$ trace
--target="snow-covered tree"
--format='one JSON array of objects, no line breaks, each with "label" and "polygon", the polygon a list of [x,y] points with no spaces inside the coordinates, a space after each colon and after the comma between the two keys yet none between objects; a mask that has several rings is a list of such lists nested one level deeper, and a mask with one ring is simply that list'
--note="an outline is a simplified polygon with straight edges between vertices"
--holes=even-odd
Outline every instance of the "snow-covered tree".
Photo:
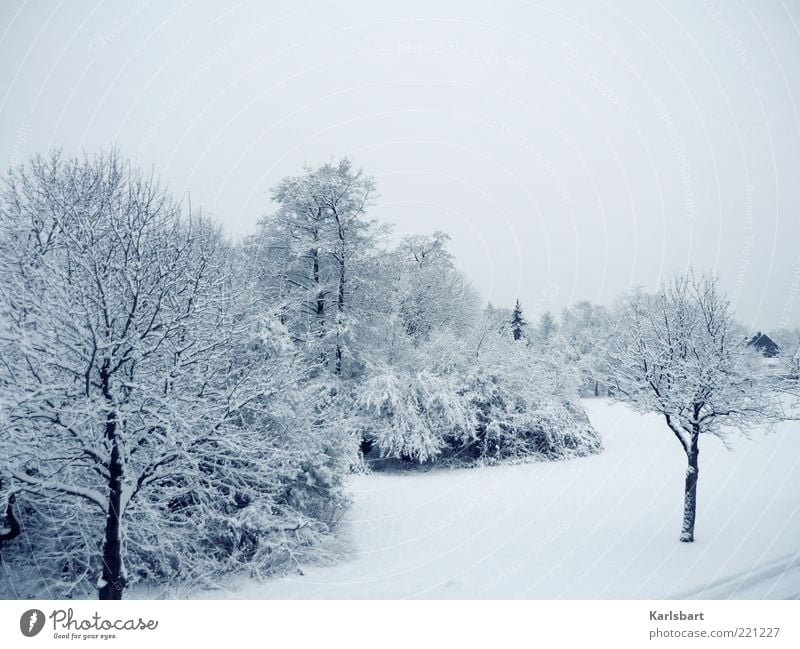
[{"label": "snow-covered tree", "polygon": [[453,257],[446,247],[450,237],[441,232],[437,232],[430,236],[417,235],[404,238],[393,254],[391,273],[394,281],[387,296],[392,310],[396,309],[399,318],[409,337],[416,343],[429,339],[431,335],[438,331],[457,328],[469,328],[475,320],[477,314],[478,296],[463,274],[455,268]]},{"label": "snow-covered tree", "polygon": [[263,287],[280,307],[280,316],[298,341],[308,349],[316,349],[323,362],[336,375],[341,374],[344,360],[353,356],[352,343],[358,319],[358,295],[370,281],[367,261],[381,233],[377,226],[365,217],[374,193],[374,179],[357,170],[347,158],[314,168],[306,167],[302,175],[284,178],[272,191],[272,197],[278,208],[275,213],[262,221],[259,233],[251,243],[251,249],[261,258]]},{"label": "snow-covered tree", "polygon": [[364,373],[354,391],[354,408],[359,415],[365,451],[376,445],[382,455],[424,462],[436,458],[448,445],[447,440],[473,435],[474,423],[470,407],[459,390],[461,378],[452,366],[464,355],[466,332],[472,331],[478,316],[478,296],[462,274],[455,268],[451,254],[446,249],[447,236],[438,232],[431,236],[415,236],[404,238],[396,248],[383,254],[378,269],[382,281],[374,283],[369,326],[366,330]]},{"label": "snow-covered tree", "polygon": [[560,333],[564,343],[567,347],[567,352],[579,368],[583,377],[585,388],[591,391],[595,396],[599,396],[601,388],[600,381],[597,375],[598,357],[598,351],[604,347],[609,335],[609,316],[607,308],[601,305],[595,305],[587,301],[582,301],[571,307],[565,308],[562,313]]},{"label": "snow-covered tree", "polygon": [[776,329],[772,334],[772,338],[777,344],[780,350],[779,356],[787,355],[792,358],[800,355],[800,328],[785,328]]},{"label": "snow-covered tree", "polygon": [[514,340],[520,340],[524,334],[524,328],[527,324],[523,316],[522,309],[518,298],[513,309],[510,323],[511,325],[511,330]]},{"label": "snow-covered tree", "polygon": [[691,272],[662,286],[657,294],[646,294],[638,289],[627,296],[618,307],[613,330],[605,349],[604,371],[607,383],[614,387],[614,396],[641,412],[655,412],[663,417],[667,427],[677,439],[687,458],[683,519],[680,540],[686,542],[694,541],[699,463],[699,440],[702,435],[715,435],[723,439],[735,431],[747,432],[750,427],[772,421],[778,414],[778,405],[766,382],[762,379],[758,360],[744,344],[742,333],[735,323],[729,303],[719,292],[716,279],[706,275],[697,277]]},{"label": "snow-covered tree", "polygon": [[[264,561],[277,531],[284,536],[309,525],[287,490],[301,471],[296,454],[284,448],[319,450],[308,438],[295,442],[288,426],[308,419],[287,397],[296,378],[290,341],[280,323],[251,309],[251,288],[237,271],[238,262],[216,226],[199,217],[182,218],[180,206],[152,178],[142,175],[113,153],[83,160],[67,160],[56,154],[10,172],[0,204],[0,383],[4,399],[0,440],[0,478],[29,506],[47,513],[75,542],[51,549],[62,570],[73,560],[77,545],[101,547],[99,559],[84,562],[86,571],[98,569],[97,588],[101,599],[119,599],[132,577],[173,575],[187,561],[195,572]],[[44,530],[38,541],[49,543]]]},{"label": "snow-covered tree", "polygon": [[558,326],[552,314],[548,311],[545,311],[540,317],[537,334],[542,342],[546,343],[551,339],[558,329]]},{"label": "snow-covered tree", "polygon": [[790,395],[800,397],[800,329],[781,328],[774,332],[774,339],[780,349],[776,361],[776,367],[779,374],[777,378],[780,388]]}]

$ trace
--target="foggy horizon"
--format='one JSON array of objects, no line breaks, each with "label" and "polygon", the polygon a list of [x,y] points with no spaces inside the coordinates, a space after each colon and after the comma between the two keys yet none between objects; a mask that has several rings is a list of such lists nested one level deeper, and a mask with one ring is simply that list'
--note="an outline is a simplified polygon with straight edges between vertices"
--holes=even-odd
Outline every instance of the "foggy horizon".
[{"label": "foggy horizon", "polygon": [[745,327],[766,331],[800,325],[799,187],[795,179],[800,155],[800,120],[794,98],[798,88],[797,69],[782,66],[799,55],[797,9],[782,3],[771,7],[684,1],[668,5],[504,2],[488,7],[480,3],[413,2],[392,8],[362,2],[242,3],[226,8],[203,2],[176,7],[145,2],[86,5],[10,3],[0,9],[6,26],[0,36],[3,65],[0,135],[3,168],[61,146],[67,156],[114,147],[140,167],[153,168],[178,197],[190,194],[193,207],[212,213],[233,238],[253,233],[258,219],[274,210],[268,191],[284,176],[301,174],[302,167],[345,156],[376,178],[379,197],[368,216],[393,225],[396,234],[447,232],[456,261],[486,302],[510,308],[518,297],[530,317],[584,300],[607,304],[634,285],[653,290],[665,278],[690,266],[715,272]]}]

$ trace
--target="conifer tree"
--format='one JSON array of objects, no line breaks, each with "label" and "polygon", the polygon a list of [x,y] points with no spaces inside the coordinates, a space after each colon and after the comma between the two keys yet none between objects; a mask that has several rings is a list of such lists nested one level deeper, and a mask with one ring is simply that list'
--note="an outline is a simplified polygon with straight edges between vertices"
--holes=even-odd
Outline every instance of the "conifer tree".
[{"label": "conifer tree", "polygon": [[517,298],[512,314],[511,321],[512,333],[514,340],[520,340],[523,336],[523,328],[527,323],[524,318],[519,300]]}]

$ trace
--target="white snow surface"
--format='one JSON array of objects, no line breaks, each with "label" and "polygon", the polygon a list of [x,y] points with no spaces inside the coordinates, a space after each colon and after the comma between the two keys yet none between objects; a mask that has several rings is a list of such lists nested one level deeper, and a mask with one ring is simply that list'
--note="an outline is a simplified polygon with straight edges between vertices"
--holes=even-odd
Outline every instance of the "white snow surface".
[{"label": "white snow surface", "polygon": [[696,543],[679,543],[686,459],[678,442],[659,416],[641,416],[622,406],[600,398],[583,400],[591,421],[604,437],[605,451],[596,456],[576,460],[456,470],[354,476],[350,487],[354,500],[348,523],[353,551],[330,567],[303,566],[303,574],[262,582],[241,578],[224,587],[192,595],[211,598],[425,598],[659,599],[664,598],[800,598],[800,422],[784,423],[773,433],[755,432],[729,452],[716,437],[701,438]]}]

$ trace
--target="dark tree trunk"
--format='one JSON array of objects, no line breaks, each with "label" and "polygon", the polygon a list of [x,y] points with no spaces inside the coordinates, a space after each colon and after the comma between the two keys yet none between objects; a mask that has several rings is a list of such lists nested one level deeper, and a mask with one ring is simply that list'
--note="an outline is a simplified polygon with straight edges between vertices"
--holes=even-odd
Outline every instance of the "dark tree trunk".
[{"label": "dark tree trunk", "polygon": [[[12,540],[21,534],[21,526],[14,513],[13,506],[16,500],[16,496],[12,493],[9,497],[5,515],[9,528],[7,532],[0,533],[0,551],[2,548],[3,542]],[[0,554],[0,563],[2,560],[2,554]]]},{"label": "dark tree trunk", "polygon": [[117,423],[115,413],[110,413],[106,422],[106,437],[111,444],[111,454],[109,466],[109,497],[102,557],[102,583],[99,588],[99,600],[121,600],[126,583],[123,566],[122,547],[121,501],[124,472],[117,434]]},{"label": "dark tree trunk", "polygon": [[595,381],[594,388],[594,396],[597,397],[599,396],[599,382],[597,381]]},{"label": "dark tree trunk", "polygon": [[683,542],[693,542],[696,514],[697,490],[697,484],[699,472],[698,462],[699,448],[698,442],[699,438],[698,431],[692,434],[689,448],[687,451],[688,464],[686,473],[683,524],[680,539]]},{"label": "dark tree trunk", "polygon": [[337,317],[338,321],[337,326],[336,354],[335,373],[337,376],[341,374],[342,364],[342,355],[341,336],[342,322],[345,299],[345,281],[346,277],[344,260],[342,259],[340,270],[340,274],[337,301]]},{"label": "dark tree trunk", "polygon": [[[325,336],[325,293],[320,286],[320,273],[319,252],[317,248],[313,248],[311,252],[313,263],[312,274],[313,282],[316,288],[316,298],[315,309],[317,321],[317,336],[321,342]],[[327,367],[328,363],[327,356],[321,345],[320,360],[321,364]]]},{"label": "dark tree trunk", "polygon": [[21,532],[21,526],[14,513],[13,506],[16,501],[16,497],[13,493],[9,496],[5,516],[9,526],[9,531],[0,534],[0,542],[15,539]]},{"label": "dark tree trunk", "polygon": [[312,275],[314,284],[318,287],[318,290],[316,298],[316,314],[321,325],[324,325],[324,293],[319,289],[320,279],[319,255],[317,249],[312,249],[311,253],[313,262]]}]

